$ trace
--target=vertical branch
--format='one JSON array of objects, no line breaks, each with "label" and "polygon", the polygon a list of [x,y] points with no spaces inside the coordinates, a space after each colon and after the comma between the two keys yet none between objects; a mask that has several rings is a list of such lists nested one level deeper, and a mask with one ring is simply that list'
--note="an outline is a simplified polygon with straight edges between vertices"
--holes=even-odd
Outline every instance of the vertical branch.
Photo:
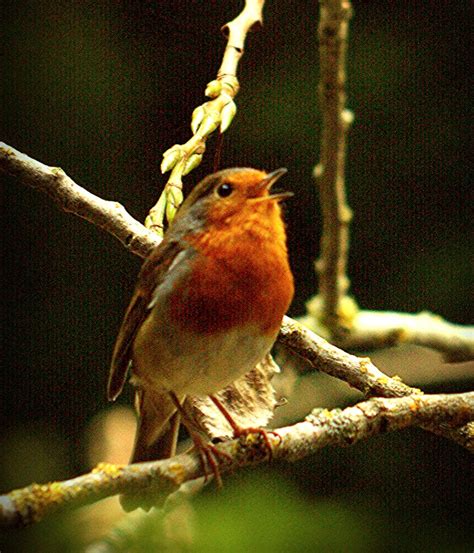
[{"label": "vertical branch", "polygon": [[164,216],[170,223],[183,200],[182,185],[182,177],[186,175],[200,164],[206,149],[206,140],[218,127],[221,134],[225,132],[230,125],[236,113],[237,109],[234,99],[238,93],[240,85],[237,76],[237,69],[241,58],[244,52],[244,46],[248,32],[263,26],[263,17],[262,13],[265,0],[245,0],[245,5],[238,16],[223,26],[221,30],[227,39],[227,43],[216,79],[207,84],[205,95],[212,99],[197,107],[193,112],[191,126],[193,136],[184,144],[176,144],[163,153],[163,160],[161,164],[161,173],[172,172],[158,201],[151,209],[145,221],[145,226],[162,236],[164,231]]},{"label": "vertical branch", "polygon": [[320,73],[319,94],[323,121],[321,141],[320,161],[313,171],[319,186],[323,223],[320,257],[315,265],[319,278],[319,291],[318,298],[321,305],[321,321],[334,335],[350,326],[350,320],[355,312],[353,300],[345,297],[349,287],[349,280],[346,273],[349,239],[349,225],[352,215],[351,211],[346,202],[345,180],[346,135],[353,117],[352,113],[345,108],[346,98],[345,86],[346,78],[345,68],[349,22],[352,12],[350,0],[320,0],[320,19],[318,31],[320,54]]}]

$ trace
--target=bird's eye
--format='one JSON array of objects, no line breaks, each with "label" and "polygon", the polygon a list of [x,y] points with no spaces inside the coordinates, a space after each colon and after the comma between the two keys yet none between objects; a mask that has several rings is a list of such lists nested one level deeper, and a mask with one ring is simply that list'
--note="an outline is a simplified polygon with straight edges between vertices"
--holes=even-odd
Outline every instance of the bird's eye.
[{"label": "bird's eye", "polygon": [[228,183],[224,183],[219,186],[216,191],[219,196],[223,198],[230,196],[230,195],[233,191],[233,187],[232,185]]}]

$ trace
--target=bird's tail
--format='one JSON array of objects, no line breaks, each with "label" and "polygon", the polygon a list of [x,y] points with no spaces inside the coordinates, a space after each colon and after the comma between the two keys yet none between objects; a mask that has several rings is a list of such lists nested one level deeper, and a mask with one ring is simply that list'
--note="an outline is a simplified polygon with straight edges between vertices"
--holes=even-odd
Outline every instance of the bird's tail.
[{"label": "bird's tail", "polygon": [[[155,393],[139,389],[136,393],[136,407],[138,418],[134,449],[129,463],[135,463],[151,461],[169,458],[175,455],[180,423],[180,415],[168,393]],[[140,507],[149,510],[154,504],[158,502],[158,498],[146,493],[140,494],[134,493],[120,496],[121,504],[125,511],[130,511]]]}]

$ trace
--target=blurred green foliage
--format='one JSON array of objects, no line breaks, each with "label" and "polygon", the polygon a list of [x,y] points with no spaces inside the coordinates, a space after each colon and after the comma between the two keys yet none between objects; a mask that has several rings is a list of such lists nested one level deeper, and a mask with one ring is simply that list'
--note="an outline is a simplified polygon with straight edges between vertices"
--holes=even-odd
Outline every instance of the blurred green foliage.
[{"label": "blurred green foliage", "polygon": [[377,547],[376,533],[372,528],[365,528],[363,514],[352,507],[341,502],[326,500],[315,503],[309,502],[282,478],[268,474],[257,477],[238,478],[223,492],[221,501],[217,502],[207,497],[198,500],[196,525],[198,529],[194,551],[202,553],[210,550],[209,537],[212,536],[212,548],[216,551],[235,553],[242,551],[257,551],[270,553],[275,551],[298,552],[311,548],[316,551],[352,551],[356,553],[371,550],[375,551]]}]

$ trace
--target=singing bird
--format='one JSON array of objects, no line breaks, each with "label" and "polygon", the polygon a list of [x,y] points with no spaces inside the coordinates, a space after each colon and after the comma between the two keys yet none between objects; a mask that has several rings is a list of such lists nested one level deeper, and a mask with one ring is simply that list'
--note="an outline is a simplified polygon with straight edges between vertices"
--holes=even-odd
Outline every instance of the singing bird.
[{"label": "singing bird", "polygon": [[[287,171],[283,168],[270,173],[248,168],[224,169],[206,177],[196,186],[182,205],[160,244],[153,250],[140,271],[137,285],[121,326],[115,346],[108,385],[108,398],[114,401],[121,393],[130,368],[131,382],[135,387],[138,424],[132,462],[167,458],[175,453],[180,414],[186,418],[181,406],[187,396],[212,396],[217,392],[251,370],[271,349],[294,293],[293,279],[288,260],[285,229],[279,202],[292,194],[287,192],[271,193],[271,186]],[[215,401],[226,417],[225,408]]]}]

